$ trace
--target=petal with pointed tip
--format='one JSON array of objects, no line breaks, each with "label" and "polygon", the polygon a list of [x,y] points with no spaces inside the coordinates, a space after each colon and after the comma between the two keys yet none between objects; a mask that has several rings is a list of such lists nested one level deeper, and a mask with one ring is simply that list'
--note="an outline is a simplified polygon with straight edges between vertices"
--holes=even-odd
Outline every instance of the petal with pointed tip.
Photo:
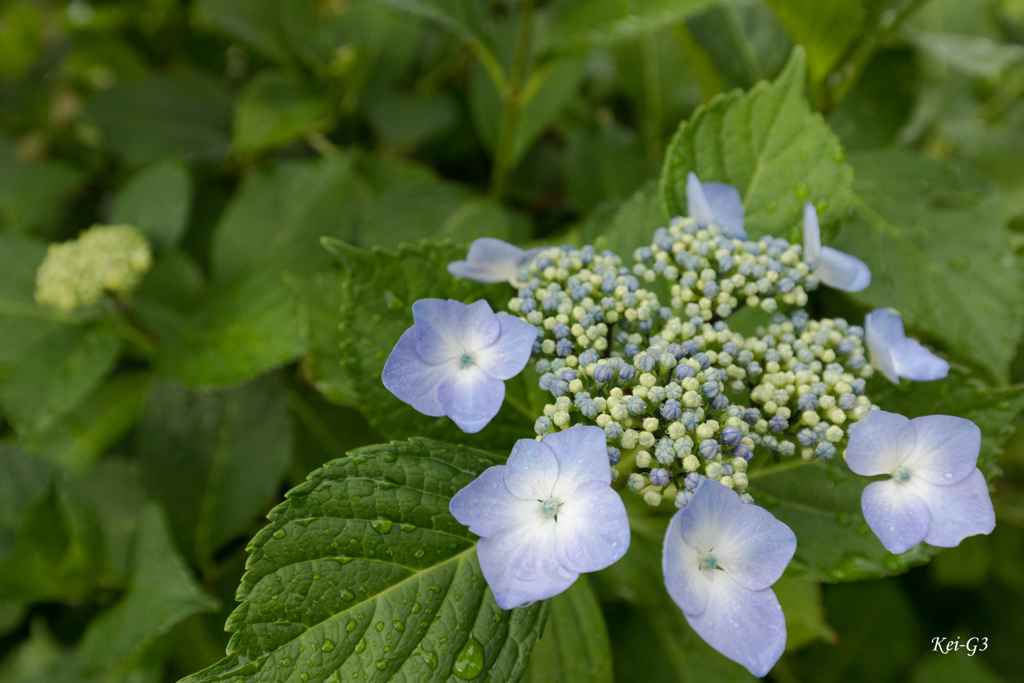
[{"label": "petal with pointed tip", "polygon": [[859,259],[843,252],[827,246],[821,247],[819,263],[815,273],[822,283],[840,291],[853,292],[860,291],[868,287],[871,281],[871,272],[867,265]]},{"label": "petal with pointed tip", "polygon": [[531,439],[523,439],[516,442],[508,459],[504,475],[504,482],[510,493],[518,498],[536,501],[544,501],[550,497],[559,473],[558,463],[554,455],[546,445]]},{"label": "petal with pointed tip", "polygon": [[820,226],[816,210],[812,203],[808,202],[804,207],[803,222],[803,235],[804,261],[808,263],[813,270],[818,264],[820,259],[821,253]]},{"label": "petal with pointed tip", "polygon": [[674,601],[687,616],[696,616],[702,614],[707,607],[709,586],[707,578],[703,576],[699,567],[699,552],[684,540],[679,520],[684,510],[680,510],[672,517],[664,539],[662,563],[664,578],[667,590]]},{"label": "petal with pointed tip", "polygon": [[398,398],[422,414],[435,417],[445,415],[445,410],[438,395],[439,387],[458,369],[454,361],[440,364],[427,364],[417,353],[415,339],[415,327],[404,332],[386,362],[382,375],[382,381],[385,387]]},{"label": "petal with pointed tip", "polygon": [[621,498],[606,482],[590,481],[577,487],[570,498],[563,502],[557,513],[556,552],[559,560],[567,569],[578,572],[591,572],[606,568],[624,556],[629,547],[630,535],[628,516]]},{"label": "petal with pointed tip", "polygon": [[559,475],[553,494],[563,500],[567,500],[579,485],[592,481],[597,481],[607,485],[611,482],[610,466],[607,457],[607,443],[604,431],[596,426],[577,425],[568,429],[544,436],[542,443],[550,449],[558,461]]},{"label": "petal with pointed tip", "polygon": [[473,362],[481,367],[492,377],[502,380],[507,380],[519,374],[526,366],[531,356],[534,342],[538,333],[535,326],[523,320],[500,312],[496,317],[500,324],[500,335],[493,344],[475,351],[473,355]]},{"label": "petal with pointed tip", "polygon": [[465,433],[477,433],[498,413],[504,400],[505,386],[503,382],[490,376],[476,365],[464,368],[459,368],[442,382],[437,390],[437,395],[444,410],[444,414],[450,417]]},{"label": "petal with pointed tip", "polygon": [[503,534],[531,521],[533,516],[537,516],[537,502],[533,500],[523,500],[512,495],[504,483],[505,466],[493,466],[484,471],[480,476],[458,492],[451,500],[449,508],[453,516],[462,524],[468,527],[470,531],[480,536],[487,537]]},{"label": "petal with pointed tip", "polygon": [[934,484],[951,485],[961,481],[975,470],[981,443],[981,431],[972,421],[962,418],[943,415],[932,415],[913,419],[912,423],[916,431],[916,444],[904,462],[904,466],[916,477],[921,477]]},{"label": "petal with pointed tip", "polygon": [[931,545],[941,547],[956,547],[964,538],[975,535],[992,533],[996,522],[993,507],[985,478],[979,469],[975,468],[960,482],[946,486],[938,486],[921,480],[909,482],[915,493],[925,501],[931,516],[930,526],[924,541]]},{"label": "petal with pointed tip", "polygon": [[423,299],[415,302],[412,307],[417,352],[428,363],[439,363],[458,357],[465,351],[473,352],[490,345],[497,341],[501,332],[501,325],[487,301],[481,300],[468,305],[455,300]]},{"label": "petal with pointed tip", "polygon": [[734,508],[724,521],[724,528],[713,551],[718,565],[744,587],[753,590],[765,590],[779,579],[793,557],[797,544],[796,535],[788,526],[774,517],[770,512],[756,505],[742,505]]},{"label": "petal with pointed tip", "polygon": [[730,237],[743,240],[748,239],[745,229],[744,209],[739,191],[734,186],[722,183],[708,182],[703,184],[703,191],[713,217],[712,222],[722,228],[724,233]]},{"label": "petal with pointed tip", "polygon": [[895,554],[904,553],[924,540],[929,531],[931,516],[928,507],[922,498],[914,492],[911,487],[893,480],[870,483],[862,493],[862,510],[868,525],[886,549]]},{"label": "petal with pointed tip", "polygon": [[470,246],[466,260],[453,262],[448,265],[448,270],[453,276],[490,284],[511,281],[515,279],[525,252],[520,248],[498,239],[485,237],[476,239]]},{"label": "petal with pointed tip", "polygon": [[945,378],[949,371],[949,363],[927,349],[914,338],[905,338],[902,343],[891,351],[896,371],[901,377],[916,381],[931,381]]},{"label": "petal with pointed tip", "polygon": [[850,432],[850,438],[846,453],[846,461],[852,472],[865,476],[892,474],[911,455],[917,441],[917,432],[911,420],[901,415],[878,410],[869,412],[867,417],[853,425]]},{"label": "petal with pointed tip", "polygon": [[899,384],[900,379],[892,351],[903,343],[906,338],[902,321],[898,313],[889,308],[881,308],[873,311],[865,317],[865,338],[871,357],[871,364],[881,371],[892,383]]},{"label": "petal with pointed tip", "polygon": [[691,171],[687,177],[686,193],[687,197],[687,209],[690,216],[701,226],[707,226],[714,222],[715,217],[707,198],[702,185],[696,174]]},{"label": "petal with pointed tip", "polygon": [[555,520],[538,514],[536,520],[520,526],[513,531],[494,537],[481,539],[477,544],[477,553],[481,569],[498,605],[503,609],[512,609],[527,603],[552,597],[564,591],[578,578],[579,574],[563,567],[556,557],[555,546]]}]

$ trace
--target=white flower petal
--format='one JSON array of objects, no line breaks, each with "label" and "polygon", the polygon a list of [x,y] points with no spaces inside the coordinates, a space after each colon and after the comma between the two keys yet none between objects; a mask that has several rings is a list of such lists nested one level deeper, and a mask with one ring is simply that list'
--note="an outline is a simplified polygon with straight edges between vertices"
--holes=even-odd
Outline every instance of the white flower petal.
[{"label": "white flower petal", "polygon": [[840,291],[855,292],[865,289],[871,283],[871,272],[867,265],[859,259],[851,255],[833,248],[825,246],[821,248],[819,263],[815,273],[822,283]]},{"label": "white flower petal", "polygon": [[687,197],[687,209],[690,216],[701,226],[706,226],[714,223],[714,214],[706,196],[702,185],[696,174],[691,171],[687,177],[686,193]]},{"label": "white flower petal", "polygon": [[504,484],[514,497],[535,501],[544,501],[551,496],[559,473],[559,466],[555,456],[545,444],[531,439],[523,439],[516,442],[506,464],[504,475]]},{"label": "white flower petal", "polygon": [[727,236],[743,240],[748,239],[745,229],[745,220],[743,203],[738,189],[729,184],[713,182],[703,183],[703,191],[713,216],[713,223],[719,226]]},{"label": "white flower petal", "polygon": [[591,481],[597,481],[607,485],[611,482],[610,466],[608,461],[606,436],[601,427],[578,425],[568,429],[544,436],[541,442],[551,450],[558,462],[558,480],[553,491],[554,496],[563,501],[568,500],[578,486]]},{"label": "white flower petal", "polygon": [[487,302],[483,300],[467,305],[455,300],[423,299],[415,302],[412,307],[417,352],[426,362],[439,363],[461,356],[464,351],[472,352],[495,343],[501,334],[501,325]]},{"label": "white flower petal", "polygon": [[916,381],[931,381],[945,378],[949,371],[949,363],[927,349],[914,338],[905,338],[903,342],[890,350],[895,368],[900,377]]},{"label": "white flower petal", "polygon": [[448,415],[465,433],[476,433],[489,423],[500,409],[504,399],[505,391],[504,381],[493,378],[476,365],[463,368],[459,368],[442,382],[437,390],[437,396],[444,410],[443,414]]},{"label": "white flower petal", "polygon": [[519,374],[526,366],[532,354],[533,343],[537,337],[537,327],[523,320],[500,312],[496,317],[500,324],[501,334],[494,343],[473,353],[473,362],[485,370],[488,374],[497,379],[507,380]]},{"label": "white flower petal", "polygon": [[900,380],[892,350],[901,345],[906,338],[902,321],[899,315],[891,309],[884,308],[874,310],[865,317],[865,338],[871,357],[871,364],[878,369],[893,383],[898,384]]},{"label": "white flower petal", "polygon": [[921,477],[934,484],[951,485],[961,481],[975,470],[981,443],[981,431],[972,421],[954,416],[933,415],[913,419],[912,423],[916,431],[916,444],[905,460],[904,465],[914,477]]},{"label": "white flower petal", "polygon": [[684,540],[679,520],[684,510],[679,510],[670,521],[663,545],[662,567],[666,588],[674,601],[687,616],[696,616],[702,614],[707,607],[709,590],[708,579],[703,575],[699,566],[700,560],[698,551]]},{"label": "white flower petal", "polygon": [[804,207],[803,222],[803,247],[804,249],[803,260],[808,263],[812,270],[817,267],[821,254],[820,227],[816,210],[812,203],[808,202]]},{"label": "white flower petal", "polygon": [[848,465],[853,472],[864,476],[872,476],[892,473],[903,464],[913,451],[917,440],[917,432],[911,420],[899,414],[882,411],[870,411],[866,418],[851,427],[850,438],[845,457]]},{"label": "white flower petal", "polygon": [[895,554],[902,554],[922,541],[928,533],[931,519],[929,509],[924,500],[913,491],[911,487],[893,480],[874,482],[867,486],[862,494],[862,510],[867,523],[886,549]]},{"label": "white flower petal", "polygon": [[508,533],[480,540],[477,544],[477,552],[481,569],[498,605],[503,609],[512,609],[527,603],[552,597],[564,591],[578,578],[579,574],[568,570],[558,561],[555,551],[555,533],[556,523],[553,518],[546,518],[538,514],[535,522],[523,525]]},{"label": "white flower petal", "polygon": [[458,492],[451,500],[449,508],[453,516],[475,534],[486,537],[507,533],[522,525],[534,522],[537,514],[537,502],[533,500],[523,500],[512,495],[504,483],[505,466],[493,466],[484,471],[479,477]]},{"label": "white flower petal", "polygon": [[448,270],[453,276],[486,283],[512,282],[516,277],[526,254],[521,248],[497,239],[484,237],[476,239],[471,245],[465,261],[456,261],[448,264]]},{"label": "white flower petal", "polygon": [[437,364],[426,363],[417,353],[415,339],[415,327],[408,329],[401,337],[386,362],[382,375],[382,381],[385,387],[401,400],[422,414],[435,417],[445,415],[445,410],[438,395],[438,390],[442,383],[459,370],[454,361]]},{"label": "white flower petal", "polygon": [[931,515],[930,527],[924,541],[931,545],[941,547],[956,547],[964,538],[975,535],[992,533],[996,522],[994,512],[986,481],[980,470],[975,467],[966,477],[956,484],[940,486],[912,478],[908,485],[926,503]]},{"label": "white flower petal", "polygon": [[727,529],[727,521],[737,508],[744,505],[739,499],[738,494],[713,479],[705,479],[697,488],[692,498],[679,517],[679,525],[682,536],[686,543],[702,551],[707,551],[717,547]]},{"label": "white flower petal", "polygon": [[722,654],[742,665],[755,676],[762,677],[768,673],[784,652],[786,641],[786,628],[784,614],[772,589],[753,591],[738,583],[724,571],[714,571],[709,586],[709,597],[707,607],[699,616],[686,615],[687,620],[693,629],[710,645]]},{"label": "white flower petal", "polygon": [[606,482],[590,481],[577,487],[569,500],[563,502],[557,513],[556,551],[559,561],[569,570],[579,572],[591,572],[606,568],[621,558],[629,547],[630,531],[628,518],[625,507],[619,495]]},{"label": "white flower petal", "polygon": [[731,514],[725,519],[725,526],[713,551],[719,566],[743,586],[752,590],[762,590],[768,588],[779,579],[793,557],[797,544],[797,538],[792,530],[766,510],[756,505],[745,505],[741,503],[740,507],[734,507]]}]

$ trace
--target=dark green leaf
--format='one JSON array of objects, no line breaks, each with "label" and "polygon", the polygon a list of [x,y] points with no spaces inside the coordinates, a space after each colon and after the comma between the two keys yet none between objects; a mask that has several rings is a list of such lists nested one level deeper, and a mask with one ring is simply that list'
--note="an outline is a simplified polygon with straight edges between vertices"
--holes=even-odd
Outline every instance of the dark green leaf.
[{"label": "dark green leaf", "polygon": [[56,161],[40,161],[33,163],[23,163],[16,156],[5,136],[0,131],[0,227],[13,231],[26,231],[42,227],[46,228],[63,201],[81,183],[81,173],[65,163]]},{"label": "dark green leaf", "polygon": [[573,204],[582,211],[586,211],[604,201],[627,198],[653,174],[654,170],[648,163],[647,152],[638,136],[633,131],[611,122],[592,131],[576,133],[570,139],[564,160],[566,181]]},{"label": "dark green leaf", "polygon": [[295,297],[275,268],[266,265],[249,268],[211,292],[195,312],[186,319],[177,335],[166,342],[159,352],[157,359],[158,372],[193,388],[221,388],[248,380],[300,357],[304,351]]},{"label": "dark green leaf", "polygon": [[546,601],[509,612],[499,609],[479,570],[475,549],[476,538],[452,518],[447,507],[453,494],[495,463],[487,453],[419,439],[361,449],[310,474],[309,481],[288,493],[288,500],[270,513],[271,523],[250,543],[251,556],[237,596],[242,602],[226,624],[233,634],[227,658],[185,681],[277,682],[284,675],[318,681],[365,676],[374,680],[449,680],[457,666],[464,677],[515,682],[523,675],[527,658],[549,611]]},{"label": "dark green leaf", "polygon": [[613,672],[611,658],[611,646],[605,621],[599,604],[586,578],[582,576],[565,592],[551,599],[547,624],[542,637],[531,656],[526,675],[522,680],[527,683],[560,683],[566,681],[587,681],[591,683],[611,683]]},{"label": "dark green leaf", "polygon": [[219,159],[225,155],[230,145],[231,105],[230,95],[221,83],[202,73],[185,71],[172,73],[153,73],[140,80],[119,83],[97,94],[87,107],[85,116],[102,134],[106,145],[132,163],[141,164],[157,161],[169,156],[178,156],[190,160]]},{"label": "dark green leaf", "polygon": [[573,4],[560,16],[551,30],[547,42],[550,50],[568,50],[580,48],[605,47],[621,42],[635,39],[678,22],[686,16],[697,12],[712,4],[714,0],[626,0],[619,2],[609,2],[605,0],[584,0]]},{"label": "dark green leaf", "polygon": [[165,160],[143,170],[131,178],[116,197],[111,210],[109,224],[128,224],[140,229],[157,250],[165,250],[177,245],[187,229],[192,199],[192,187],[187,168],[179,162],[172,160]]},{"label": "dark green leaf", "polygon": [[986,37],[954,33],[908,31],[908,36],[913,44],[929,56],[946,64],[950,67],[971,76],[994,79],[999,77],[1002,72],[1011,66],[1024,60],[1024,46],[1001,43]]},{"label": "dark green leaf", "polygon": [[402,149],[415,147],[451,129],[458,122],[459,112],[456,102],[448,96],[441,93],[436,93],[429,96],[418,97],[395,93],[390,93],[373,100],[368,106],[369,121],[376,133],[386,145]]},{"label": "dark green leaf", "polygon": [[667,219],[657,183],[652,181],[643,186],[619,208],[611,219],[604,234],[607,240],[607,248],[618,254],[627,262],[631,261],[634,249],[651,244],[655,229],[667,225]]},{"label": "dark green leaf", "polygon": [[686,215],[685,187],[687,174],[693,170],[702,181],[726,182],[739,188],[746,214],[746,230],[753,239],[765,234],[782,235],[798,222],[806,202],[815,202],[823,225],[830,223],[844,215],[851,198],[852,169],[847,165],[839,142],[818,114],[812,113],[804,97],[804,51],[797,47],[785,69],[775,82],[758,84],[748,93],[734,92],[717,97],[681,125],[668,150],[661,179],[662,195],[669,215]]},{"label": "dark green leaf", "polygon": [[832,0],[824,4],[813,0],[767,0],[767,4],[774,10],[795,42],[804,46],[807,52],[808,70],[811,81],[819,84],[834,67],[854,40],[866,29],[863,25],[866,11],[861,0]]},{"label": "dark green leaf", "polygon": [[[948,656],[936,653],[924,657],[917,665],[911,678],[911,683],[960,683],[967,680],[973,683],[1003,683],[1004,679],[996,674],[977,656],[962,656],[965,654],[962,649],[958,656]],[[981,645],[980,640],[975,641],[974,645],[980,649]],[[967,643],[965,638],[961,643]]]},{"label": "dark green leaf", "polygon": [[816,583],[784,576],[772,586],[785,615],[787,632],[786,651],[793,651],[799,649],[812,642],[820,640],[832,644],[838,644],[838,635],[826,621],[822,599],[821,586]]},{"label": "dark green leaf", "polygon": [[79,655],[84,663],[98,666],[111,665],[136,657],[157,639],[182,620],[193,614],[218,609],[217,601],[203,593],[175,548],[165,521],[158,507],[151,505],[142,512],[138,524],[135,543],[132,578],[127,593],[118,603],[91,622],[80,647]]},{"label": "dark green leaf", "polygon": [[192,393],[174,384],[160,383],[153,387],[138,431],[138,444],[143,479],[152,497],[163,503],[178,542],[187,556],[206,564],[218,549],[252,523],[276,496],[278,487],[290,460],[290,429],[285,392],[279,377],[270,376],[223,393]]},{"label": "dark green leaf", "polygon": [[873,151],[851,157],[858,174],[852,216],[829,244],[863,259],[872,270],[872,286],[852,296],[867,307],[890,306],[900,311],[907,326],[925,331],[931,337],[942,340],[948,351],[985,369],[996,381],[1004,382],[1024,328],[1024,291],[1019,264],[1012,259],[1014,236],[1005,228],[1009,213],[1007,204],[988,181],[961,164],[927,159],[909,151]]},{"label": "dark green leaf", "polygon": [[239,94],[235,109],[233,144],[237,150],[257,151],[285,144],[301,138],[308,133],[322,129],[328,124],[331,111],[331,104],[324,94],[313,90],[300,75],[290,71],[279,70],[262,72],[249,81]]}]

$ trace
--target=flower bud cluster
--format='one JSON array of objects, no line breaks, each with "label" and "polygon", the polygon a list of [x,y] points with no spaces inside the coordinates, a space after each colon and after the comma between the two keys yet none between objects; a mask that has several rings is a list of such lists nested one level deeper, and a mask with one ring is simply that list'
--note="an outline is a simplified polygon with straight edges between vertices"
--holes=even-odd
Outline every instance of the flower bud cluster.
[{"label": "flower bud cluster", "polygon": [[[849,424],[864,418],[873,407],[863,391],[872,370],[864,356],[863,329],[838,319],[812,320],[802,308],[787,316],[775,310],[779,303],[801,306],[818,283],[800,257],[801,248],[771,237],[752,242],[729,238],[715,225],[699,229],[691,219],[676,219],[656,232],[653,246],[635,250],[636,265],[630,270],[611,252],[596,253],[592,247],[546,249],[520,271],[522,286],[508,308],[538,328],[534,351],[540,387],[554,398],[534,424],[538,437],[579,424],[598,425],[605,433],[613,478],[626,474],[628,487],[656,506],[669,494],[680,508],[686,505],[703,477],[714,478],[749,502],[747,466],[757,448],[784,457],[800,454],[803,459],[831,459],[846,441]],[[732,330],[724,319],[744,304],[773,312],[770,324],[748,337]],[[641,286],[661,278],[671,281],[671,308],[660,305],[657,295]]]},{"label": "flower bud cluster", "polygon": [[152,255],[146,238],[134,227],[122,225],[110,226],[95,226],[82,232],[76,240],[51,245],[38,270],[35,297],[38,303],[65,311],[70,311],[96,303],[107,292],[123,298],[136,286],[152,263]]}]

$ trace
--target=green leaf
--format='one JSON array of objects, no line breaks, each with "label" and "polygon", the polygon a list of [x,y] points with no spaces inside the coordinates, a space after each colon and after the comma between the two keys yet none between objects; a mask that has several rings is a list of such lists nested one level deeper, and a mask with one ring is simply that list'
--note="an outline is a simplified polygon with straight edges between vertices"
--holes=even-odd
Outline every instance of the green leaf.
[{"label": "green leaf", "polygon": [[696,13],[713,4],[713,0],[627,0],[612,2],[605,0],[584,0],[573,4],[557,19],[546,41],[549,49],[560,51],[597,47],[605,47],[621,42],[636,39],[680,21],[688,15]]},{"label": "green leaf", "polygon": [[852,297],[867,308],[890,306],[900,311],[906,325],[942,341],[949,352],[984,369],[993,379],[1004,382],[1024,328],[1024,291],[1019,264],[1013,260],[1014,237],[1006,227],[1009,212],[1007,204],[987,180],[960,163],[927,159],[911,151],[867,151],[850,156],[858,172],[852,215],[834,239],[825,242],[862,259],[872,269],[872,284]]},{"label": "green leaf", "polygon": [[288,363],[301,356],[304,350],[295,298],[276,269],[268,265],[249,268],[209,293],[201,305],[184,322],[177,335],[167,340],[159,351],[156,362],[159,374],[174,379],[191,388],[204,389],[222,388],[245,381]]},{"label": "green leaf", "polygon": [[126,595],[114,606],[92,621],[84,636],[78,653],[84,663],[95,665],[113,665],[138,656],[151,644],[188,616],[218,609],[217,601],[203,593],[175,548],[165,521],[157,507],[151,504],[140,514],[135,543],[132,579]]},{"label": "green leaf", "polygon": [[682,123],[667,152],[661,179],[662,196],[669,215],[686,215],[685,187],[687,174],[693,170],[702,181],[726,182],[739,188],[746,214],[746,230],[753,239],[766,234],[782,235],[798,222],[806,202],[816,203],[822,224],[828,224],[843,216],[851,199],[852,169],[845,162],[841,145],[819,114],[812,113],[804,97],[804,54],[802,48],[796,47],[786,67],[774,83],[760,83],[747,93],[734,92],[719,96],[696,111],[689,121]]},{"label": "green leaf", "polygon": [[206,564],[215,552],[253,522],[275,497],[290,459],[290,429],[285,392],[280,378],[273,375],[223,393],[193,393],[171,383],[157,383],[151,391],[138,431],[138,447],[143,480],[153,498],[163,503],[178,542],[187,556]]},{"label": "green leaf", "polygon": [[611,683],[613,672],[611,658],[611,645],[601,608],[586,578],[582,576],[565,592],[551,599],[547,624],[542,637],[531,656],[526,674],[522,680],[526,683],[560,683],[564,681],[587,681],[593,683]]},{"label": "green leaf", "polygon": [[544,404],[533,405],[527,387],[536,392],[536,374],[529,368],[506,384],[506,398],[502,409],[485,430],[477,434],[465,434],[447,418],[421,415],[392,395],[382,384],[381,375],[386,359],[403,332],[413,324],[411,306],[417,300],[425,298],[448,298],[471,302],[492,294],[491,306],[494,311],[502,311],[512,292],[508,286],[485,288],[476,283],[451,277],[446,270],[447,264],[465,257],[465,249],[447,243],[437,244],[425,242],[417,246],[400,245],[397,252],[357,250],[340,243],[326,243],[341,265],[344,276],[344,305],[335,318],[326,315],[313,321],[324,328],[318,336],[326,341],[334,336],[334,346],[343,350],[342,363],[336,372],[316,378],[343,386],[347,382],[358,398],[358,406],[375,430],[387,439],[421,435],[502,450],[510,449],[516,440],[532,433],[532,425]]},{"label": "green leaf", "polygon": [[194,9],[196,18],[201,22],[214,27],[240,40],[265,56],[280,62],[289,62],[290,50],[283,31],[279,13],[290,5],[302,3],[279,3],[272,0],[198,0]]},{"label": "green leaf", "polygon": [[268,260],[279,268],[301,274],[313,273],[329,264],[330,260],[320,246],[320,238],[326,235],[342,239],[352,239],[363,204],[365,191],[356,186],[352,156],[344,155],[333,159],[310,162],[290,162],[269,167],[249,174],[219,220],[211,249],[212,269],[216,278],[223,281],[236,276],[249,265]]},{"label": "green leaf", "polygon": [[107,146],[133,164],[144,164],[175,156],[192,161],[221,159],[230,148],[231,98],[222,83],[200,72],[183,71],[168,73],[152,73],[139,80],[122,82],[98,93],[88,105],[84,117],[99,129]]},{"label": "green leaf", "polygon": [[165,160],[142,170],[132,177],[115,197],[108,222],[112,224],[127,224],[139,228],[157,250],[166,250],[178,244],[186,231],[192,203],[192,187],[187,168],[176,160]]},{"label": "green leaf", "polygon": [[403,93],[389,93],[373,99],[368,105],[367,114],[370,125],[385,144],[401,149],[414,148],[448,131],[457,124],[460,114],[457,103],[449,95],[442,93],[434,93],[424,96],[414,96]]},{"label": "green leaf", "polygon": [[104,565],[103,539],[94,510],[61,472],[45,460],[29,458],[10,445],[0,445],[0,602],[17,602],[26,604],[49,601],[79,601],[91,594]]},{"label": "green leaf", "polygon": [[32,163],[25,163],[19,160],[5,136],[0,131],[0,229],[23,232],[39,228],[48,228],[64,200],[81,182],[82,176],[76,169],[61,161],[39,161]]},{"label": "green leaf", "polygon": [[[964,656],[948,656],[936,653],[929,653],[916,666],[910,679],[911,683],[959,683],[967,680],[973,683],[1003,683],[1004,679],[999,676],[978,657]],[[973,644],[980,648],[981,644],[980,638]],[[967,643],[965,638],[962,642]]]},{"label": "green leaf", "polygon": [[227,658],[182,683],[225,681],[236,683],[279,680],[282,675],[319,681],[366,677],[376,680],[449,680],[457,667],[462,677],[514,682],[524,674],[527,657],[542,629],[549,608],[546,601],[507,612],[498,608],[480,572],[475,550],[476,538],[447,512],[451,496],[497,462],[484,452],[421,439],[361,449],[312,473],[307,482],[288,493],[286,501],[270,513],[271,522],[250,544],[251,556],[237,596],[242,601],[225,626],[233,633]]},{"label": "green leaf", "polygon": [[931,382],[909,382],[896,386],[887,383],[884,388],[871,390],[871,397],[882,409],[912,418],[928,415],[953,415],[973,421],[982,431],[982,443],[978,461],[979,468],[990,478],[1000,472],[996,462],[1004,444],[1013,432],[1012,421],[1024,408],[1024,384],[1001,388],[993,388],[960,368],[954,367],[947,378]]},{"label": "green leaf", "polygon": [[127,433],[139,418],[151,378],[150,372],[136,371],[116,375],[107,380],[81,402],[77,408],[64,417],[31,444],[32,450],[72,471],[85,471],[111,446]]},{"label": "green leaf", "polygon": [[784,576],[771,586],[785,614],[787,632],[786,651],[794,651],[818,640],[834,645],[839,643],[838,635],[826,621],[822,598],[821,586],[816,583]]},{"label": "green leaf", "polygon": [[381,4],[403,13],[428,21],[469,43],[480,42],[480,36],[486,33],[487,19],[483,6],[473,0],[375,0]]},{"label": "green leaf", "polygon": [[869,479],[855,475],[841,461],[826,462],[789,459],[776,465],[763,461],[761,466],[753,465],[749,471],[749,491],[757,504],[763,507],[792,529],[798,539],[796,553],[787,570],[787,575],[815,582],[853,581],[903,573],[911,567],[926,563],[937,550],[922,543],[900,556],[888,553],[866,524],[861,509],[861,494]]},{"label": "green leaf", "polygon": [[604,201],[627,198],[652,176],[654,171],[648,162],[647,151],[636,133],[613,122],[592,130],[577,132],[570,137],[564,160],[566,182],[572,203],[582,211],[587,211]]},{"label": "green leaf", "polygon": [[[628,262],[636,248],[651,244],[655,230],[666,225],[668,219],[666,215],[657,183],[652,181],[643,186],[616,211],[603,233],[607,240],[606,248],[620,255]],[[586,236],[592,240],[595,236]]]},{"label": "green leaf", "polygon": [[[108,456],[95,464],[81,479],[83,494],[96,509],[99,522],[103,529],[109,561],[104,584],[123,588],[129,581],[134,543],[140,515],[145,506],[151,501],[141,480],[139,463],[136,459],[114,456]],[[140,409],[144,405],[140,400]]]},{"label": "green leaf", "polygon": [[239,94],[235,109],[233,145],[236,150],[258,151],[298,140],[308,133],[320,130],[327,126],[331,112],[331,102],[322,94],[312,89],[301,76],[291,71],[277,70],[259,73],[250,80]]},{"label": "green leaf", "polygon": [[996,80],[1008,68],[1024,60],[1024,49],[1021,45],[1001,43],[986,37],[953,33],[914,31],[907,31],[910,41],[924,53],[967,75]]},{"label": "green leaf", "polygon": [[865,29],[864,18],[867,12],[863,5],[868,4],[859,0],[833,0],[824,4],[813,0],[767,0],[767,4],[774,10],[795,42],[803,45],[807,53],[809,75],[812,82],[820,83],[837,64],[849,47]]},{"label": "green leaf", "polygon": [[294,284],[299,296],[302,327],[308,352],[303,361],[303,366],[317,390],[329,400],[340,405],[355,407],[359,406],[359,395],[353,378],[345,367],[348,349],[343,348],[339,340],[339,327],[342,309],[350,304],[345,290],[348,276],[341,272],[331,271],[317,274],[305,280],[296,280]]}]

